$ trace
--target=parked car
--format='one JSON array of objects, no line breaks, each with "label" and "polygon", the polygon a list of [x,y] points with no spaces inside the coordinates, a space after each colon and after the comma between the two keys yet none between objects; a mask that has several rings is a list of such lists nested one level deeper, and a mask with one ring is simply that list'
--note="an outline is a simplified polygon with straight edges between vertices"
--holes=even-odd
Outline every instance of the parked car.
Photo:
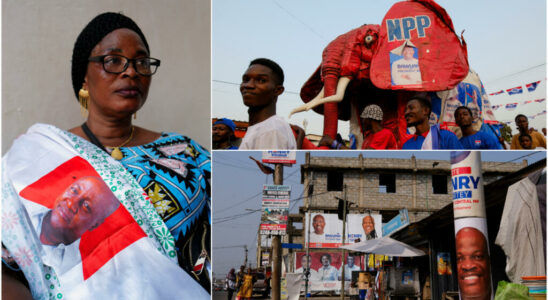
[{"label": "parked car", "polygon": [[261,294],[264,298],[268,297],[268,292],[269,294],[270,289],[269,287],[270,283],[267,279],[264,273],[254,273],[253,276],[255,277],[255,281],[253,285],[253,293],[256,294]]}]

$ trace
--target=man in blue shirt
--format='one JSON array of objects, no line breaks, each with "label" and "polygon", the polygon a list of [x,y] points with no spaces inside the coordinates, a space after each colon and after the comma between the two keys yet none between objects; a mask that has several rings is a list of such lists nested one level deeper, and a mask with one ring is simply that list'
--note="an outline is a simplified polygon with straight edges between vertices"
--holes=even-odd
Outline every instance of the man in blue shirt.
[{"label": "man in blue shirt", "polygon": [[459,140],[464,149],[503,149],[501,145],[495,137],[487,133],[479,131],[474,130],[473,126],[473,120],[472,113],[471,109],[465,106],[460,106],[455,110],[454,114],[455,120],[457,124],[460,127],[463,137]]},{"label": "man in blue shirt", "polygon": [[431,105],[428,99],[416,96],[408,100],[405,112],[407,127],[415,127],[415,134],[403,144],[402,149],[463,149],[455,134],[450,131],[441,129],[438,124],[431,126],[429,124],[429,119],[431,112]]}]

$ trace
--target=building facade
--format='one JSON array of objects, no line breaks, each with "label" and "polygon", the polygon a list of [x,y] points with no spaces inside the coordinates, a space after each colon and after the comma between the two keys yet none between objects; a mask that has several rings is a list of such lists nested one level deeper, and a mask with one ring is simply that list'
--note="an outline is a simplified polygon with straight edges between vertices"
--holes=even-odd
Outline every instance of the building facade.
[{"label": "building facade", "polygon": [[[420,221],[452,202],[451,163],[447,160],[420,160],[413,157],[406,159],[366,158],[361,153],[351,158],[329,157],[316,157],[307,152],[305,162],[301,167],[301,182],[304,186],[304,194],[303,205],[299,210],[299,214],[289,215],[288,234],[282,238],[284,243],[290,243],[305,244],[305,226],[304,222],[306,213],[337,213],[338,205],[338,198],[346,198],[351,204],[348,213],[369,213],[381,214],[383,223],[387,222],[397,215],[400,209],[407,208],[411,223]],[[484,185],[527,166],[527,160],[520,163],[482,162],[482,168]],[[288,255],[289,265],[293,265],[293,255]],[[292,254],[290,250],[284,248],[283,255]]]}]

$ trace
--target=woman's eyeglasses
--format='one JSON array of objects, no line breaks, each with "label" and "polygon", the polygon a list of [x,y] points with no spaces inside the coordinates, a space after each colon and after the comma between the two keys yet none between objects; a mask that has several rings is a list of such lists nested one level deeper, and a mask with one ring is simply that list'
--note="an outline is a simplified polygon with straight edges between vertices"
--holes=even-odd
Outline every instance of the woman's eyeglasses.
[{"label": "woman's eyeglasses", "polygon": [[131,59],[124,56],[118,55],[103,55],[101,56],[90,57],[87,61],[94,62],[99,62],[103,64],[103,68],[106,72],[115,74],[119,74],[127,70],[127,69],[131,61],[133,63],[133,67],[139,75],[148,76],[154,75],[160,65],[160,60],[154,58],[148,57],[139,58]]}]

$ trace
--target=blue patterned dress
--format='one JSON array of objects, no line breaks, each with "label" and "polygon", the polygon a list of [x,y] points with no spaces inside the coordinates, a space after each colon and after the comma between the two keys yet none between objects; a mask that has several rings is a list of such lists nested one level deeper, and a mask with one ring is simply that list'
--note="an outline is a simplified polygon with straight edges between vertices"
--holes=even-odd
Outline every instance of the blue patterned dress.
[{"label": "blue patterned dress", "polygon": [[161,137],[151,143],[138,146],[120,148],[125,157],[120,161],[123,165],[135,178],[144,190],[160,216],[166,224],[175,239],[180,265],[203,286],[206,290],[210,290],[210,280],[206,271],[194,273],[193,268],[200,254],[206,252],[208,261],[210,257],[210,187],[211,169],[209,152],[188,137],[175,133],[162,133]]}]

